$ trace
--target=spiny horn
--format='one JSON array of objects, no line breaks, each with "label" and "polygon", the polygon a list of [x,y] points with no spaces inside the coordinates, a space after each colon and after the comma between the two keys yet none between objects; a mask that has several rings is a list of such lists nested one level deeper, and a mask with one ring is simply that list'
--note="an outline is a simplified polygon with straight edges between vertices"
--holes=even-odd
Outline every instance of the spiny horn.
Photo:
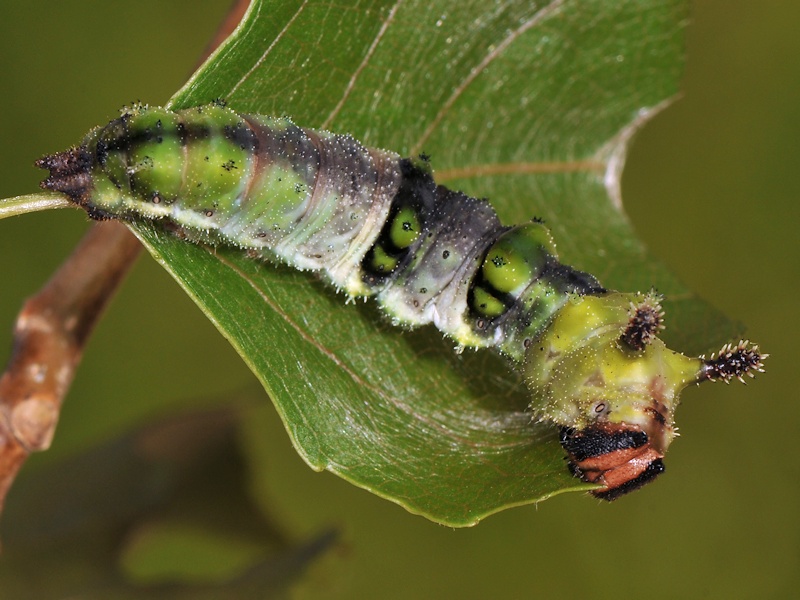
[{"label": "spiny horn", "polygon": [[639,304],[631,303],[630,317],[627,327],[619,339],[628,347],[636,351],[642,351],[664,327],[664,312],[660,304],[661,296],[651,291],[644,298]]},{"label": "spiny horn", "polygon": [[737,344],[729,343],[723,346],[721,350],[707,359],[700,357],[704,361],[699,380],[702,381],[707,380],[714,381],[721,380],[729,383],[734,377],[744,383],[744,376],[754,377],[756,372],[764,372],[763,362],[769,355],[760,352],[757,345],[751,345],[749,341],[744,340]]}]

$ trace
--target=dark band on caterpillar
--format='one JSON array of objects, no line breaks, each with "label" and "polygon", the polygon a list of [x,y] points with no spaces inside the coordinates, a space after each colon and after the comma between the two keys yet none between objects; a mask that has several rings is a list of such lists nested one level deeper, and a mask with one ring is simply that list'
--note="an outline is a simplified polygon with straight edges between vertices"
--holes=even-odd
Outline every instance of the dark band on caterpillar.
[{"label": "dark band on caterpillar", "polygon": [[594,496],[609,501],[614,500],[643,486],[665,471],[663,456],[651,446],[647,434],[643,431],[603,425],[591,426],[579,431],[565,427],[561,429],[560,440],[569,460],[568,467],[573,474],[587,482],[602,484],[603,488],[591,491]]},{"label": "dark band on caterpillar", "polygon": [[362,262],[366,285],[376,287],[382,284],[398,271],[406,267],[421,244],[424,236],[434,236],[430,225],[435,216],[436,185],[429,173],[419,168],[409,159],[400,160],[400,168],[402,175],[401,186],[392,200],[388,217],[375,242],[366,254]]},{"label": "dark band on caterpillar", "polygon": [[652,481],[667,470],[661,457],[652,460],[646,463],[646,468],[634,477],[615,487],[606,489],[595,490],[591,492],[597,498],[608,501],[613,501],[629,493],[639,489]]}]

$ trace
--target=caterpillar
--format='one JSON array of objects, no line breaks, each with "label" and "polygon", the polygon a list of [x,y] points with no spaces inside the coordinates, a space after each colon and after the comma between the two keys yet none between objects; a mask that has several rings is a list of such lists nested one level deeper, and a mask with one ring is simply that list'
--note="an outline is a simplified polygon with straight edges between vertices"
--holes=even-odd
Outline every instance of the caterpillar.
[{"label": "caterpillar", "polygon": [[558,425],[569,468],[578,479],[599,485],[592,494],[609,502],[646,484],[664,471],[663,457],[675,435],[674,415],[681,389],[694,382],[739,379],[763,370],[764,354],[748,342],[729,344],[712,357],[688,357],[669,349],[658,336],[664,316],[657,293],[624,293],[605,289],[594,276],[560,262],[550,230],[539,220],[505,227],[489,203],[436,184],[427,160],[403,158],[393,152],[365,147],[350,136],[302,128],[287,118],[237,113],[219,102],[178,111],[140,105],[125,109],[120,117],[89,132],[77,147],[39,159],[36,166],[50,170],[41,187],[63,193],[95,219],[147,219],[164,222],[192,242],[239,247],[254,255],[316,272],[350,297],[374,297],[394,323],[413,328],[431,323],[461,347],[493,348],[524,374],[534,418]]}]

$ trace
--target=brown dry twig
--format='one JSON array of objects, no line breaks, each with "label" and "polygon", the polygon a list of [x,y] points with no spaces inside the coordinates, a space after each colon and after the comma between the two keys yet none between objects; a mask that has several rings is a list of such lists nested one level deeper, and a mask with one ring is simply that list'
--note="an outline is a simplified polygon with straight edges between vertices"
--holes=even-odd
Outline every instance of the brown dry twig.
[{"label": "brown dry twig", "polygon": [[[14,349],[7,369],[0,379],[0,512],[11,484],[30,453],[47,449],[53,437],[61,405],[72,381],[91,331],[140,252],[142,247],[127,228],[117,222],[102,222],[94,225],[73,252],[39,292],[25,302],[14,327]],[[249,4],[249,0],[236,0],[203,57],[207,57],[237,26]]]}]

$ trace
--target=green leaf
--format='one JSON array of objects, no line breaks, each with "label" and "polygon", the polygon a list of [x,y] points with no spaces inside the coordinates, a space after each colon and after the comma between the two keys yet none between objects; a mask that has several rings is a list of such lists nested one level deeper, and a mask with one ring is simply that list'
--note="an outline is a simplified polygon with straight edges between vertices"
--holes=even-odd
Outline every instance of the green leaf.
[{"label": "green leaf", "polygon": [[[489,197],[506,223],[542,216],[554,231],[564,261],[595,273],[607,287],[628,290],[656,288],[669,295],[670,341],[691,352],[713,346],[731,334],[723,319],[689,294],[661,265],[647,258],[620,207],[619,180],[630,135],[676,92],[681,69],[684,1],[555,1],[539,4],[518,0],[488,7],[485,2],[354,2],[348,7],[315,1],[254,1],[246,21],[170,102],[175,109],[223,97],[238,111],[291,115],[298,124],[350,133],[369,145],[390,148],[404,154],[429,153],[439,179],[474,195]],[[533,502],[563,491],[588,488],[569,476],[552,427],[530,423],[524,388],[501,359],[485,351],[457,356],[434,329],[403,333],[391,327],[373,305],[349,304],[312,276],[254,262],[237,251],[190,245],[144,223],[133,228],[157,260],[176,278],[244,358],[270,394],[298,451],[314,469],[326,469],[440,523],[463,527],[505,507]]]}]

